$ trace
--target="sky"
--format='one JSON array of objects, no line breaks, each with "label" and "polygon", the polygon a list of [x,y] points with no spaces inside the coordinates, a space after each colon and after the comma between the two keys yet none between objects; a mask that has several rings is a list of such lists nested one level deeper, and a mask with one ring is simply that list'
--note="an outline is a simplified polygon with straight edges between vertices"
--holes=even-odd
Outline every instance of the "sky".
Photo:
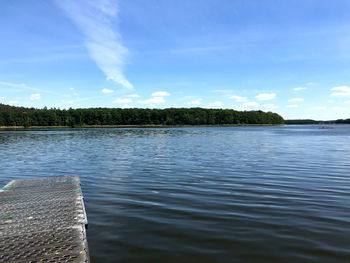
[{"label": "sky", "polygon": [[0,2],[0,103],[29,107],[83,108],[92,107],[143,108],[194,107],[273,111],[288,119],[309,118],[323,120],[350,118],[350,0],[344,0],[193,0],[180,1],[166,0],[12,0]]}]

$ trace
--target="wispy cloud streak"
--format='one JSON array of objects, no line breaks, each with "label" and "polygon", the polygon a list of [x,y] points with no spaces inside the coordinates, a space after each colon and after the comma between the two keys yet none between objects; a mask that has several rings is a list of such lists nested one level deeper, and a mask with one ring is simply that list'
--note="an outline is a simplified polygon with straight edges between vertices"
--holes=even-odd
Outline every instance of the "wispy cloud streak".
[{"label": "wispy cloud streak", "polygon": [[123,67],[129,51],[121,44],[121,36],[115,29],[112,24],[112,21],[117,18],[118,10],[118,2],[114,0],[56,0],[57,5],[62,8],[67,15],[78,27],[84,34],[85,38],[85,45],[91,57],[100,69],[106,76],[107,80],[111,80],[125,88],[133,89],[132,85],[126,78],[123,73]]},{"label": "wispy cloud streak", "polygon": [[2,86],[8,88],[25,89],[27,90],[38,91],[46,93],[56,95],[60,95],[56,92],[52,91],[43,89],[35,88],[25,85],[27,84],[19,83],[12,83],[8,82],[0,81],[0,90]]}]

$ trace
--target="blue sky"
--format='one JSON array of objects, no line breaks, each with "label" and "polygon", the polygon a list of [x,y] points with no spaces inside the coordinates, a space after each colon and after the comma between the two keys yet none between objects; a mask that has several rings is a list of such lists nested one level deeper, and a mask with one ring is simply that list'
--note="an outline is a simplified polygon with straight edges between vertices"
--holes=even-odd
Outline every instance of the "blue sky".
[{"label": "blue sky", "polygon": [[143,108],[196,107],[225,108],[240,110],[260,110],[277,112],[287,119],[296,118],[333,119],[350,117],[350,0],[312,0],[188,0],[184,1],[162,0],[12,0],[0,2],[0,102],[17,106],[73,108],[84,107],[139,107]]}]

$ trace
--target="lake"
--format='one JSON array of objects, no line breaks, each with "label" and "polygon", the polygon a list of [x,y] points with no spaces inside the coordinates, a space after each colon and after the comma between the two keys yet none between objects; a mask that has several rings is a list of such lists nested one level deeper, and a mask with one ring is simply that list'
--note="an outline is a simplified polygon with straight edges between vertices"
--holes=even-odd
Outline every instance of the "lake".
[{"label": "lake", "polygon": [[326,262],[350,262],[350,125],[335,125],[333,129],[321,129],[317,126],[237,127],[183,127],[177,128],[73,129],[0,131],[0,187],[14,179],[69,175],[80,175],[89,224],[87,231],[91,262]]}]

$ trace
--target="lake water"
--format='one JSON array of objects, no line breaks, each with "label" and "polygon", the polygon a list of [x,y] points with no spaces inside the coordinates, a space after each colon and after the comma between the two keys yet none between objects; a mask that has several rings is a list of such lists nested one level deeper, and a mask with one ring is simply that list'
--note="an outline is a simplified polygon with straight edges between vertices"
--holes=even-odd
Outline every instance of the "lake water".
[{"label": "lake water", "polygon": [[0,186],[5,185],[9,180],[64,175],[80,175],[89,223],[88,238],[91,262],[326,262],[350,262],[350,125],[340,125],[330,129],[321,129],[317,126],[245,127],[197,127],[146,129],[77,129],[0,131]]}]

